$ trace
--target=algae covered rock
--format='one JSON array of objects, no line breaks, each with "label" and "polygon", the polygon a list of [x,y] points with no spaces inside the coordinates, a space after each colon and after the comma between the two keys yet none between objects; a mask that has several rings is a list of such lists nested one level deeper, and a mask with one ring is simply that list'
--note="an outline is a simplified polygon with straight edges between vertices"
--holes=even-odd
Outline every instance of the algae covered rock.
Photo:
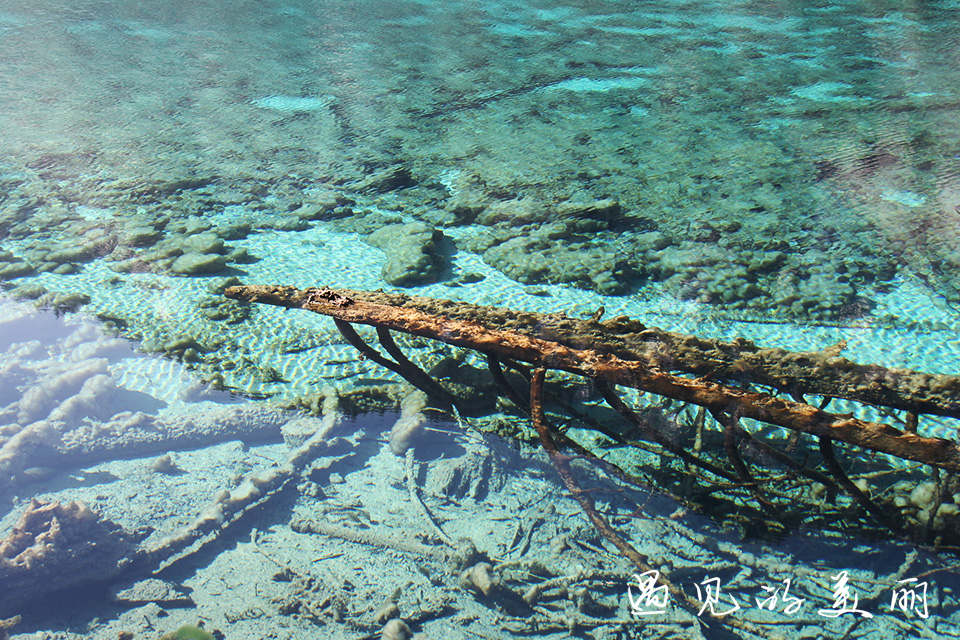
[{"label": "algae covered rock", "polygon": [[438,281],[444,265],[444,261],[437,245],[443,237],[443,233],[420,222],[391,225],[379,229],[369,236],[368,242],[386,252],[387,260],[382,269],[382,278],[391,285],[406,287],[432,283]]},{"label": "algae covered rock", "polygon": [[182,240],[181,247],[185,253],[193,252],[206,254],[217,253],[225,253],[225,242],[216,233],[210,232],[203,232],[190,235]]},{"label": "algae covered rock", "polygon": [[615,199],[605,199],[588,202],[574,202],[570,201],[561,203],[556,207],[556,212],[560,217],[569,218],[573,217],[580,218],[586,218],[611,222],[621,215],[621,206]]},{"label": "algae covered rock", "polygon": [[214,640],[215,635],[198,626],[190,625],[183,625],[174,632],[166,634],[160,640]]},{"label": "algae covered rock", "polygon": [[175,260],[171,267],[171,272],[182,275],[193,275],[213,273],[221,271],[225,268],[227,260],[225,256],[218,254],[207,254],[191,251],[182,255]]},{"label": "algae covered rock", "polygon": [[366,178],[352,185],[353,189],[359,192],[374,193],[380,193],[394,190],[406,187],[412,186],[417,183],[413,178],[408,168],[402,165],[396,165],[371,174]]},{"label": "algae covered rock", "polygon": [[444,183],[451,195],[450,200],[444,205],[444,209],[454,217],[460,224],[471,224],[490,202],[490,195],[484,182],[477,174],[463,174],[457,173],[447,176],[448,180]]},{"label": "algae covered rock", "polygon": [[488,226],[499,223],[506,223],[513,226],[518,226],[546,221],[549,217],[549,210],[541,203],[530,198],[517,199],[498,202],[490,206],[477,217],[477,223]]},{"label": "algae covered rock", "polygon": [[138,247],[144,247],[153,245],[162,238],[162,232],[158,230],[153,226],[148,224],[134,224],[127,228],[122,234],[120,239],[121,243],[127,246]]},{"label": "algae covered rock", "polygon": [[19,260],[13,260],[8,262],[0,263],[0,280],[8,280],[33,274],[35,271],[34,267],[25,261]]},{"label": "algae covered rock", "polygon": [[524,284],[568,283],[604,294],[613,295],[625,293],[639,274],[625,256],[620,256],[601,245],[590,242],[563,243],[536,236],[518,236],[489,248],[483,254],[483,260],[511,278]]},{"label": "algae covered rock", "polygon": [[[484,261],[510,278],[524,284],[569,284],[607,294],[623,294],[634,286],[642,270],[627,254],[611,249],[611,243],[617,238],[608,230],[621,218],[622,210],[618,201],[611,198],[595,200],[582,196],[555,204],[549,204],[530,196],[497,201],[491,197],[481,201],[475,184],[473,189],[463,189],[453,200],[458,203],[469,193],[470,201],[484,208],[476,215],[476,222],[489,228],[467,240],[466,248],[483,256]],[[662,247],[670,241],[652,243]]]}]

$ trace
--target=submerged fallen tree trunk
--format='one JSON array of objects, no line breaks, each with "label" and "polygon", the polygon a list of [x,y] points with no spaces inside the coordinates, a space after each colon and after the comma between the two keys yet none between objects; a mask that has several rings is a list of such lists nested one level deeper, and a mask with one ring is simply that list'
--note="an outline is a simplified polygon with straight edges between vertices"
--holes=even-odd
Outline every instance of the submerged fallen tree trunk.
[{"label": "submerged fallen tree trunk", "polygon": [[[820,352],[791,353],[778,349],[761,349],[744,339],[726,343],[652,329],[620,317],[601,323],[599,311],[593,320],[578,321],[559,314],[535,314],[419,297],[343,289],[309,288],[258,285],[228,287],[226,297],[306,310],[333,317],[348,340],[377,362],[389,367],[443,403],[453,402],[442,388],[409,362],[393,354],[398,351],[386,332],[392,330],[475,350],[502,361],[517,361],[548,369],[561,370],[605,383],[629,387],[707,408],[713,415],[753,419],[832,441],[838,441],[954,472],[960,471],[960,447],[956,442],[842,414],[834,414],[799,400],[805,392],[907,411],[908,415],[931,414],[960,417],[960,378],[854,363],[838,355],[840,346]],[[390,361],[363,343],[348,325],[361,324],[377,327],[385,347],[398,362]],[[748,385],[762,385],[791,395],[794,400],[752,390]],[[697,374],[699,378],[682,377],[674,372]]]},{"label": "submerged fallen tree trunk", "polygon": [[[455,410],[460,401],[403,354],[389,333],[396,331],[484,353],[493,378],[520,409],[527,410],[544,448],[565,485],[600,534],[644,575],[660,575],[649,559],[612,526],[577,479],[570,456],[559,450],[569,449],[625,482],[637,483],[636,477],[592,452],[548,423],[544,409],[546,371],[557,370],[592,379],[606,402],[644,435],[689,467],[712,495],[714,491],[746,491],[765,514],[782,525],[798,521],[796,493],[781,493],[775,502],[767,485],[799,479],[830,492],[844,491],[887,530],[940,545],[942,531],[957,527],[943,524],[934,532],[943,497],[957,490],[953,474],[960,470],[960,446],[954,441],[917,434],[918,416],[922,413],[960,417],[960,378],[858,364],[838,356],[843,344],[820,352],[791,353],[778,349],[762,349],[745,340],[723,342],[665,332],[622,317],[601,323],[602,308],[588,321],[572,319],[562,314],[536,314],[421,297],[341,289],[270,286],[233,286],[226,289],[227,298],[307,310],[332,317],[344,338],[364,356],[393,371],[446,407]],[[934,490],[924,517],[908,521],[894,500],[878,501],[862,482],[854,482],[835,456],[834,442],[933,466]],[[685,446],[661,431],[621,400],[614,385],[621,385],[700,407],[695,423],[698,434],[693,446]],[[783,450],[753,437],[740,423],[740,418],[749,418],[815,437],[821,465],[826,473],[790,456],[793,442]],[[902,428],[823,410],[833,396],[906,412]],[[702,616],[703,608],[663,575],[660,579],[677,604],[708,626],[725,625],[765,638],[766,630],[753,623],[719,615]],[[700,433],[707,413],[722,427],[722,451],[733,468],[701,455]],[[591,420],[559,399],[555,401],[571,415],[623,445],[640,446],[637,442]],[[779,469],[774,477],[756,477],[741,454],[741,446]],[[529,402],[505,379],[503,364],[521,373],[529,384]],[[353,324],[371,325],[388,357],[364,342]],[[803,401],[807,393],[824,398],[819,408]],[[947,471],[947,482],[941,482],[939,469]],[[713,483],[699,470],[720,478]],[[516,363],[532,365],[528,371]]]}]

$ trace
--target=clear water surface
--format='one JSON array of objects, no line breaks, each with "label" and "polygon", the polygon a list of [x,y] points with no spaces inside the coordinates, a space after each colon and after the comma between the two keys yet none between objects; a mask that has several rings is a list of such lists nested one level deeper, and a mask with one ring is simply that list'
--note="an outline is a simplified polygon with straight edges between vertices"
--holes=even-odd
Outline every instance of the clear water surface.
[{"label": "clear water surface", "polygon": [[[663,492],[628,487],[584,465],[602,509],[682,591],[705,602],[711,585],[722,589],[711,610],[729,622],[700,627],[695,611],[670,608],[645,618],[632,608],[638,577],[591,527],[537,448],[526,421],[503,404],[467,421],[429,409],[419,414],[429,436],[409,457],[388,447],[400,400],[370,390],[398,379],[355,355],[324,318],[224,302],[223,287],[232,282],[379,289],[586,318],[600,308],[674,331],[814,351],[845,341],[850,359],[948,374],[960,371],[960,119],[960,7],[953,2],[718,2],[337,0],[0,2],[0,280],[7,294],[0,313],[0,426],[1,568],[0,616],[13,638],[158,638],[188,624],[231,638],[499,637],[721,637],[722,625],[741,637],[956,637],[960,631],[953,553],[819,520],[773,536],[716,514],[694,515]],[[238,497],[284,463],[320,421],[318,393],[329,387],[343,396],[337,440],[308,465],[257,498],[213,541],[163,569],[126,567],[138,548],[158,547],[231,495]],[[49,513],[77,528],[50,533],[35,562],[24,565],[15,525],[33,500],[61,503]],[[405,344],[415,358],[458,385],[470,374],[435,344]],[[955,481],[917,468],[898,489],[913,512],[931,501],[930,487]],[[922,419],[925,434],[956,440],[954,420]],[[868,483],[885,474],[854,454],[846,463]],[[440,543],[415,494],[437,515],[452,544]],[[58,580],[70,588],[62,598],[40,584]],[[942,504],[956,512],[959,498],[945,490]],[[587,384],[577,400],[597,400]],[[610,459],[631,466],[622,450]]]}]

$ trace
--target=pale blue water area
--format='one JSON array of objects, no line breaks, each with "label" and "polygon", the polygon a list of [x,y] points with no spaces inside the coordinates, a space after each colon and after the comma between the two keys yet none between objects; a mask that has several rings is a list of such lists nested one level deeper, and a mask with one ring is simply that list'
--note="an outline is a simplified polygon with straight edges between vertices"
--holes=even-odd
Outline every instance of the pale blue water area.
[{"label": "pale blue water area", "polygon": [[[460,415],[415,393],[396,375],[359,356],[327,317],[227,300],[225,287],[243,283],[390,291],[578,318],[627,316],[673,332],[797,351],[837,350],[855,362],[948,375],[960,373],[960,6],[952,2],[591,2],[427,0],[239,1],[0,0],[0,638],[160,639],[192,624],[219,638],[710,638],[959,637],[956,567],[960,536],[960,488],[949,460],[939,469],[836,439],[832,445],[848,479],[896,516],[869,514],[828,463],[824,440],[743,418],[753,441],[681,402],[620,387],[624,398],[669,441],[723,466],[726,476],[669,457],[602,402],[602,389],[586,378],[549,373],[548,418],[586,451],[566,449],[587,496],[628,541],[674,590],[642,593],[646,578],[590,521],[543,451],[526,415],[498,393],[482,356],[425,340],[397,339],[410,358],[470,404]],[[840,417],[884,423],[938,451],[936,438],[956,444],[957,410],[919,414],[782,388],[781,397],[824,407]],[[759,497],[735,468],[738,455],[760,480]],[[745,393],[772,391],[735,374],[726,381]],[[938,378],[920,392],[935,395],[954,383]],[[790,470],[776,454],[787,454],[813,476]],[[677,373],[712,385],[712,371]],[[634,484],[586,452],[635,476]],[[829,377],[812,362],[803,375]]]}]

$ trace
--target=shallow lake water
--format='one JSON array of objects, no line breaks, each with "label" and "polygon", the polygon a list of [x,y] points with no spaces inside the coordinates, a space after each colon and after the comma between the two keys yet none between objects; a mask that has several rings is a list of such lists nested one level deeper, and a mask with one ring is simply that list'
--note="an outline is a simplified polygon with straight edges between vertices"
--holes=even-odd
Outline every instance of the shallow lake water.
[{"label": "shallow lake water", "polygon": [[[549,373],[548,417],[581,447],[573,466],[598,509],[660,574],[645,574],[593,526],[545,454],[523,408],[500,397],[481,356],[434,341],[397,338],[412,360],[473,405],[461,414],[418,395],[395,374],[358,354],[327,317],[229,300],[227,286],[264,284],[388,291],[581,319],[626,317],[682,335],[838,356],[857,362],[950,376],[960,372],[960,76],[960,5],[952,2],[716,2],[340,0],[0,2],[0,638],[298,638],[727,637],[957,637],[960,629],[955,572],[960,536],[960,487],[952,470],[847,444],[836,447],[845,477],[904,519],[898,525],[866,512],[829,464],[823,442],[746,419],[737,446],[776,504],[767,509],[743,474],[711,475],[634,436],[589,377]],[[730,462],[720,422],[679,401],[623,390],[625,399],[680,446]],[[955,444],[958,412],[879,409],[822,389],[780,397]],[[821,474],[799,481],[764,444]],[[774,392],[735,375],[722,379],[746,392]],[[714,374],[697,370],[677,375],[707,385]],[[531,373],[518,366],[507,374],[521,388]],[[578,421],[563,415],[566,401],[583,413]],[[812,364],[798,375],[830,377]],[[605,464],[635,475],[633,485]]]}]

